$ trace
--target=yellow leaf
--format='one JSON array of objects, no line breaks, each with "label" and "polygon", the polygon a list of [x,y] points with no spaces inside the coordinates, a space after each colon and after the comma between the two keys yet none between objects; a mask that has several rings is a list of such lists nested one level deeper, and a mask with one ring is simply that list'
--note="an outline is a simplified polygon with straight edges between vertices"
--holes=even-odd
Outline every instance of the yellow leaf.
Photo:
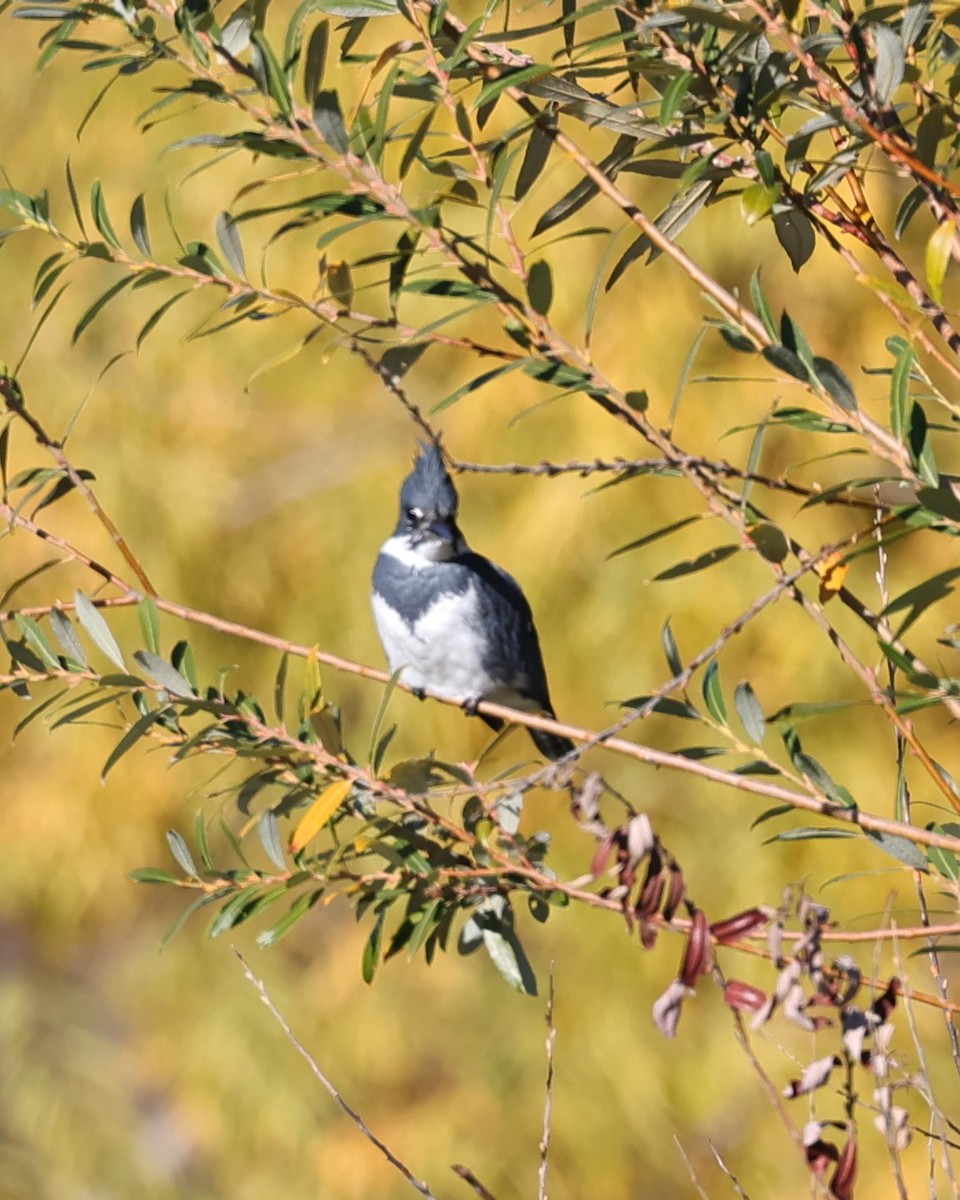
[{"label": "yellow leaf", "polygon": [[313,804],[309,807],[290,838],[290,850],[292,854],[298,853],[312,838],[316,836],[345,800],[352,787],[352,781],[348,779],[340,779],[328,786]]},{"label": "yellow leaf", "polygon": [[925,254],[925,268],[930,292],[934,300],[939,304],[942,299],[943,284],[952,253],[957,227],[953,221],[947,220],[939,225],[928,241]]},{"label": "yellow leaf", "polygon": [[843,555],[839,552],[834,552],[814,567],[820,579],[820,591],[819,596],[820,602],[824,603],[843,588],[849,569],[849,563],[843,561]]},{"label": "yellow leaf", "polygon": [[310,649],[305,663],[304,674],[304,686],[303,690],[306,712],[310,713],[317,709],[322,704],[322,680],[318,656],[319,652],[319,646],[315,645]]}]

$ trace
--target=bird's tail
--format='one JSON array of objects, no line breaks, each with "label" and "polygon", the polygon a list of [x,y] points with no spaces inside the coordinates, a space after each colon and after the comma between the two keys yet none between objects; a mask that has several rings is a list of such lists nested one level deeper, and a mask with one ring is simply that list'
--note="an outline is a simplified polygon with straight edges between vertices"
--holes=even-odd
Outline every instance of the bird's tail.
[{"label": "bird's tail", "polygon": [[544,756],[552,761],[559,760],[574,749],[574,744],[567,738],[538,729],[530,728],[529,731],[534,742],[538,749]]}]

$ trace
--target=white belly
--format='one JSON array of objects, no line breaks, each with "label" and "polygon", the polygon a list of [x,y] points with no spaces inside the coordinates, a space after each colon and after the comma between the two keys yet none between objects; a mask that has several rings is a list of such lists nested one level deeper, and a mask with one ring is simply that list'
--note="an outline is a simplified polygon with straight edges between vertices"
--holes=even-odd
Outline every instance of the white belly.
[{"label": "white belly", "polygon": [[486,672],[483,662],[484,639],[479,629],[476,595],[472,588],[463,595],[446,595],[429,608],[411,627],[374,592],[372,603],[376,623],[392,672],[402,669],[402,679],[412,687],[430,690],[460,701],[487,695],[496,690],[495,682]]}]

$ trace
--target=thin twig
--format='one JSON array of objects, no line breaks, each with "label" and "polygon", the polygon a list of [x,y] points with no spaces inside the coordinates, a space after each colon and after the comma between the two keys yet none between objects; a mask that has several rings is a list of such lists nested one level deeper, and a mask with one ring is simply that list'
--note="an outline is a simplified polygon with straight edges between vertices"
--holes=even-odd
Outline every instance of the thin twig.
[{"label": "thin twig", "polygon": [[546,1011],[547,1034],[546,1041],[546,1073],[542,1136],[539,1147],[540,1159],[538,1174],[538,1200],[547,1200],[547,1178],[552,1125],[554,1065],[554,1053],[557,1033],[554,1020],[555,984],[555,963],[551,962],[550,967],[548,999]]},{"label": "thin twig", "polygon": [[290,1043],[305,1060],[313,1073],[341,1109],[353,1122],[361,1133],[407,1181],[415,1190],[428,1200],[436,1200],[428,1185],[415,1177],[409,1169],[373,1132],[358,1113],[347,1102],[319,1066],[314,1058],[297,1037],[282,1014],[274,1004],[263,981],[256,976],[241,953],[234,948],[246,976],[258,992],[262,1001],[281,1028]]},{"label": "thin twig", "polygon": [[496,1198],[477,1177],[471,1169],[463,1164],[453,1164],[451,1169],[469,1185],[481,1200],[496,1200]]}]

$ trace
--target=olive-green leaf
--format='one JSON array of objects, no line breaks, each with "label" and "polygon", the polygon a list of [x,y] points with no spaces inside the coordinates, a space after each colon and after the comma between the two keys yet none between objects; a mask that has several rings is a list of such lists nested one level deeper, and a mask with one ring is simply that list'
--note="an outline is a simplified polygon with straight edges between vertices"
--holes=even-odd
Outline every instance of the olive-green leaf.
[{"label": "olive-green leaf", "polygon": [[543,316],[548,313],[553,297],[553,284],[550,266],[545,260],[539,260],[530,267],[527,283],[527,290],[530,304],[534,311]]}]

